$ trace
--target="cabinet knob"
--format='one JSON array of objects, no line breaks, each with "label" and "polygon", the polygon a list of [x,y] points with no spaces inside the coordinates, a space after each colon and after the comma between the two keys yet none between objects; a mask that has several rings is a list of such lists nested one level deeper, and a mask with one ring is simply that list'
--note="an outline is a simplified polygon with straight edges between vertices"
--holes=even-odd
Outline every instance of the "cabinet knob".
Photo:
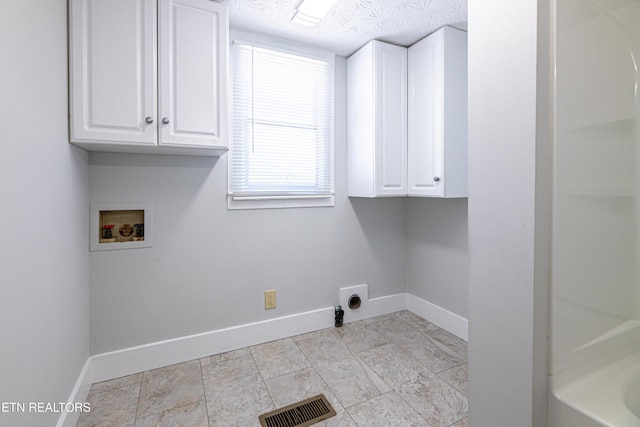
[{"label": "cabinet knob", "polygon": [[145,119],[145,122],[149,124],[153,123],[154,120],[153,119],[151,116],[147,116]]},{"label": "cabinet knob", "polygon": [[162,123],[164,124],[168,124],[170,121],[168,117],[163,117],[162,119]]},{"label": "cabinet knob", "polygon": [[435,182],[439,182],[440,181],[440,177],[437,177],[437,176],[433,178]]}]

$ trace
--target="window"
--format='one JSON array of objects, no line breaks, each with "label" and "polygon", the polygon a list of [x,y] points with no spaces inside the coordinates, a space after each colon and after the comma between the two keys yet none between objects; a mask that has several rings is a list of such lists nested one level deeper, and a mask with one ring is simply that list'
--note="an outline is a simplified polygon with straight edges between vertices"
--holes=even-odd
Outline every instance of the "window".
[{"label": "window", "polygon": [[235,40],[232,47],[233,81],[233,122],[232,143],[229,159],[229,209],[314,206],[333,206],[333,54],[313,52],[303,54],[299,48],[276,48]]}]

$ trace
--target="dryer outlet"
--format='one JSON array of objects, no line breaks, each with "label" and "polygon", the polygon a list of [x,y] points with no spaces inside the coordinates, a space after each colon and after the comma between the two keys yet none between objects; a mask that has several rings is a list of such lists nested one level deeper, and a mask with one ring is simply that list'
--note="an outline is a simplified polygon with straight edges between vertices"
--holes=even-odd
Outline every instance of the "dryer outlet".
[{"label": "dryer outlet", "polygon": [[[345,323],[351,322],[367,318],[368,286],[366,283],[361,285],[352,286],[339,289],[338,304],[342,306],[343,310],[345,311],[344,318]],[[355,308],[355,298],[351,298],[355,295],[359,297],[360,303],[359,307]],[[350,299],[352,303],[353,308],[350,307]]]}]

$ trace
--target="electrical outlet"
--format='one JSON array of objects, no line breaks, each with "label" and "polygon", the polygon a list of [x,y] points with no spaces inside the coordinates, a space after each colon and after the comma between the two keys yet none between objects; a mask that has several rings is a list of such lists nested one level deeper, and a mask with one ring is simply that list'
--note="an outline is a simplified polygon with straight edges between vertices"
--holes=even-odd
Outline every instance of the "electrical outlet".
[{"label": "electrical outlet", "polygon": [[265,291],[265,310],[272,309],[276,308],[276,290],[275,289],[271,290]]}]

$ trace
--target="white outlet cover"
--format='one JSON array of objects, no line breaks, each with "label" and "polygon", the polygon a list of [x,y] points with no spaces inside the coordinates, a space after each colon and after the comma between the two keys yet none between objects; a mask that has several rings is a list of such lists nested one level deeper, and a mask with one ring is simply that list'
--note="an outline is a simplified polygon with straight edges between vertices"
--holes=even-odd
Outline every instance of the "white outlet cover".
[{"label": "white outlet cover", "polygon": [[[338,301],[345,313],[344,316],[344,322],[347,323],[367,318],[368,317],[367,313],[368,291],[368,285],[365,284],[353,286],[339,289],[339,294]],[[361,298],[361,306],[357,309],[349,309],[348,304],[349,298],[356,293]]]}]

